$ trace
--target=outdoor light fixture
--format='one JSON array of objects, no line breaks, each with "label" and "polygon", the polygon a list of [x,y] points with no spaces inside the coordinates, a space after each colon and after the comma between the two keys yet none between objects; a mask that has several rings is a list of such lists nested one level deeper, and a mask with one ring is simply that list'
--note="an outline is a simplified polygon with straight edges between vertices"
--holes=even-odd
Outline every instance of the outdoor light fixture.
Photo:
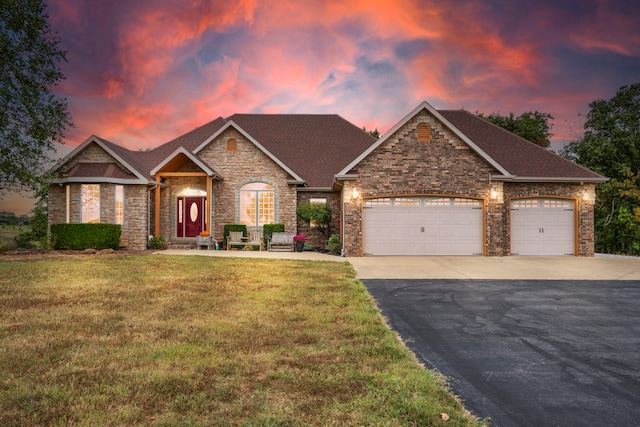
[{"label": "outdoor light fixture", "polygon": [[490,195],[491,199],[497,199],[498,195],[498,191],[494,188],[491,188]]},{"label": "outdoor light fixture", "polygon": [[358,197],[358,193],[357,188],[354,187],[352,190],[351,198],[353,199],[357,199]]},{"label": "outdoor light fixture", "polygon": [[589,201],[590,199],[590,198],[589,194],[587,190],[583,190],[582,195],[582,199],[585,201]]}]

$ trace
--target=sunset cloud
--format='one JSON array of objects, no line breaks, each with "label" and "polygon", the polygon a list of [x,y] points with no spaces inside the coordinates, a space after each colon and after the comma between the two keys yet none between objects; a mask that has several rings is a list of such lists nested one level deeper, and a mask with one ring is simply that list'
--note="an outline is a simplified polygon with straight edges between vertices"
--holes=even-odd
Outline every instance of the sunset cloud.
[{"label": "sunset cloud", "polygon": [[640,16],[640,7],[631,1],[573,1],[543,0],[533,3],[476,0],[451,2],[413,1],[332,0],[303,2],[251,0],[230,2],[153,0],[94,2],[79,0],[47,0],[52,26],[60,35],[69,58],[63,69],[68,79],[59,87],[60,95],[67,97],[76,126],[67,137],[73,147],[94,133],[137,150],[155,146],[219,116],[242,112],[279,113],[338,113],[358,125],[385,130],[424,99],[438,108],[460,108],[488,113],[537,110],[550,113],[556,118],[554,132],[561,141],[574,138],[581,121],[578,115],[587,111],[590,100],[611,97],[620,86],[640,80],[640,36],[634,17]]}]

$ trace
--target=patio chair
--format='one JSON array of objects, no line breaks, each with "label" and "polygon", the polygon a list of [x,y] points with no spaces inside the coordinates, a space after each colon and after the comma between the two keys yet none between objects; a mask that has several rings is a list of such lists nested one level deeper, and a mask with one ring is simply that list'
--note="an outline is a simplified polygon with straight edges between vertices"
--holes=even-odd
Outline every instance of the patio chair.
[{"label": "patio chair", "polygon": [[245,245],[246,242],[243,239],[243,232],[238,232],[230,231],[227,240],[226,247],[228,251],[230,249],[232,245]]},{"label": "patio chair", "polygon": [[261,230],[252,230],[254,231],[250,231],[249,236],[245,243],[247,245],[253,246],[255,245],[259,246],[259,250],[261,251],[264,244],[263,231]]}]

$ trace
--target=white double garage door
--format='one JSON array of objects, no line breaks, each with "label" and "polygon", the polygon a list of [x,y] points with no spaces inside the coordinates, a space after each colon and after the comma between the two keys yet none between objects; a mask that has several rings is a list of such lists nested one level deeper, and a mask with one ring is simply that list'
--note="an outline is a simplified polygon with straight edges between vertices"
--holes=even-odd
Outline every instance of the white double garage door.
[{"label": "white double garage door", "polygon": [[[477,199],[446,197],[390,197],[363,200],[363,255],[482,255],[484,244],[484,217],[483,200]],[[572,255],[575,249],[575,223],[574,202],[569,200],[536,198],[511,201],[511,253],[515,255]]]}]

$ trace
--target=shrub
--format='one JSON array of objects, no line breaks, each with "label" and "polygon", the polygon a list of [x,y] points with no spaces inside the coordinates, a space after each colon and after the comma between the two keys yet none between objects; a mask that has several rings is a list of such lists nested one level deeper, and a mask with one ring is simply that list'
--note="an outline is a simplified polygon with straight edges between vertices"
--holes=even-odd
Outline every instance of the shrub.
[{"label": "shrub", "polygon": [[149,247],[150,249],[163,250],[167,248],[167,243],[164,238],[161,237],[157,237],[153,236],[149,241]]},{"label": "shrub", "polygon": [[34,247],[34,246],[32,242],[33,239],[34,241],[32,232],[28,231],[25,231],[20,233],[13,239],[16,241],[17,245],[18,248],[29,249]]},{"label": "shrub", "polygon": [[327,248],[330,252],[338,254],[341,250],[341,245],[340,238],[339,234],[332,234],[330,238],[328,239],[327,244]]},{"label": "shrub", "polygon": [[110,248],[115,249],[119,248],[121,232],[121,226],[116,224],[86,223],[88,224],[68,223],[52,224],[51,229],[52,242],[54,242],[54,249],[58,249],[81,250],[91,248],[98,250]]}]

